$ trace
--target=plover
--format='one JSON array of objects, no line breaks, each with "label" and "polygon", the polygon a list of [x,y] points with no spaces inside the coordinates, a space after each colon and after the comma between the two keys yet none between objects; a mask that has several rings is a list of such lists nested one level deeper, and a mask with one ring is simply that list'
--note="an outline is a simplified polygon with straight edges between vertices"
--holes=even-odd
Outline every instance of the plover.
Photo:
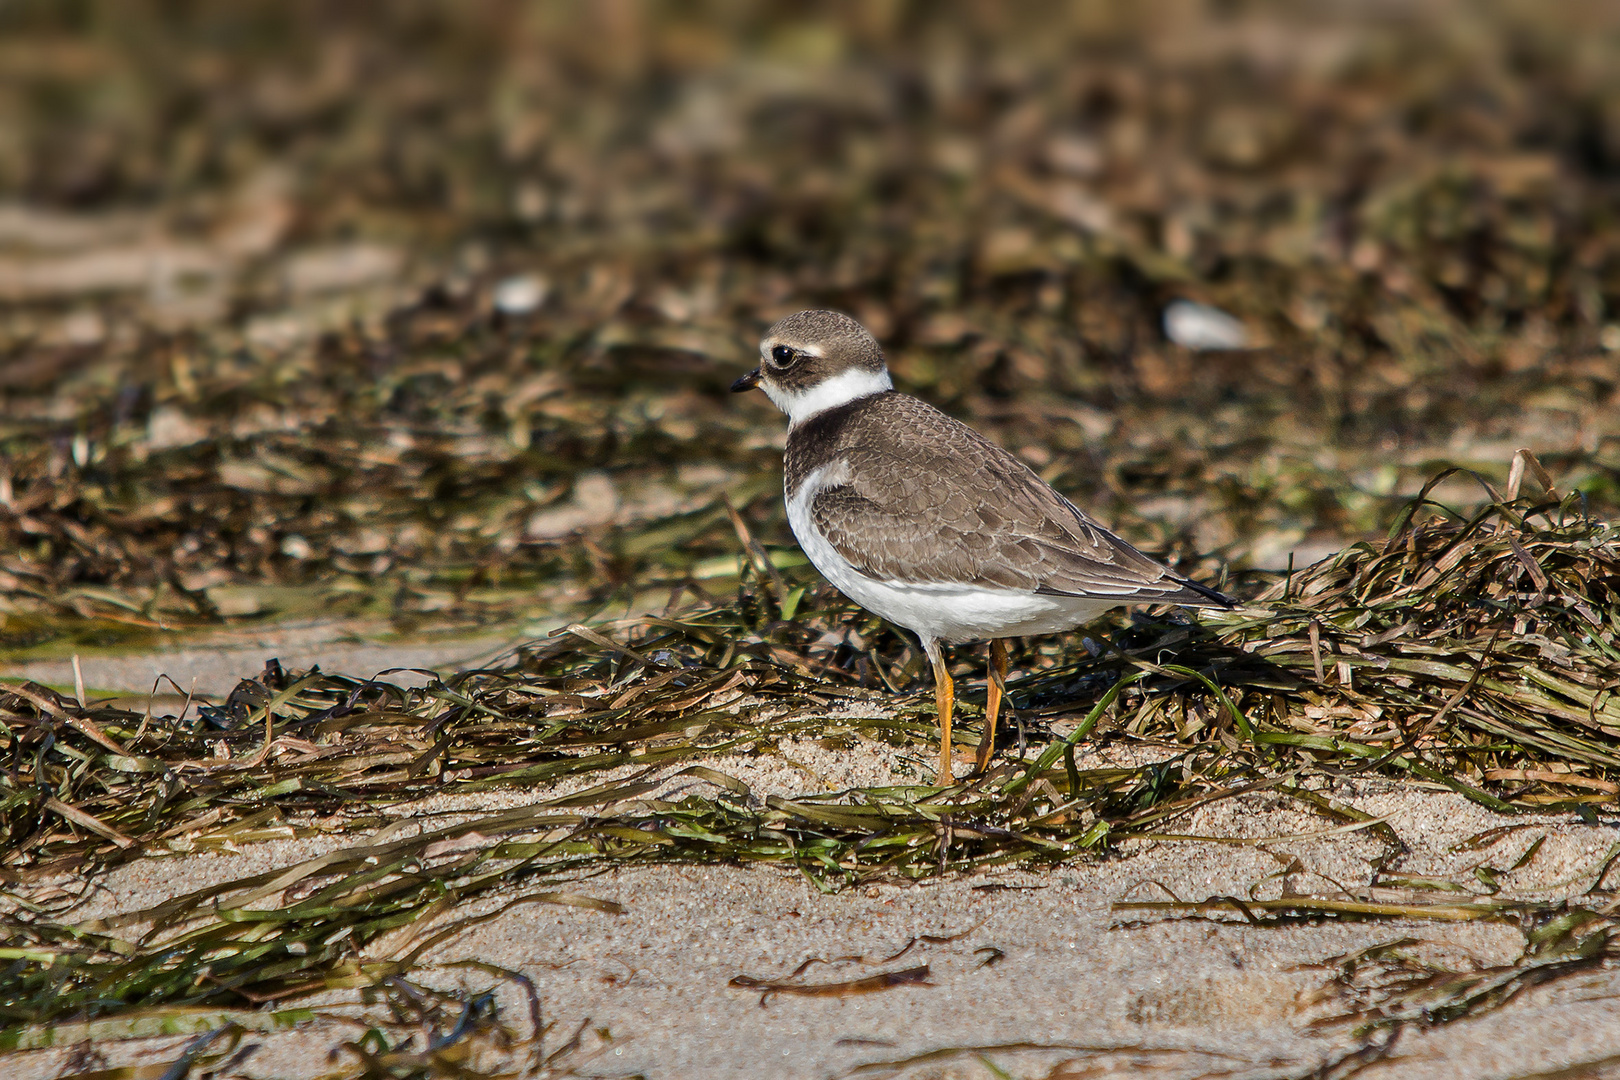
[{"label": "plover", "polygon": [[989,639],[991,646],[985,727],[974,768],[977,774],[989,763],[1008,665],[1004,638],[1068,631],[1115,607],[1137,604],[1231,607],[1232,599],[1170,571],[1097,523],[1004,449],[925,402],[894,390],[880,346],[869,332],[851,317],[834,311],[802,311],[775,322],[760,343],[761,364],[731,385],[735,393],[759,387],[788,417],[784,487],[790,527],[808,558],[826,578],[856,603],[917,636],[934,672],[941,739],[939,783],[953,781],[951,733],[955,694],[940,646]]}]

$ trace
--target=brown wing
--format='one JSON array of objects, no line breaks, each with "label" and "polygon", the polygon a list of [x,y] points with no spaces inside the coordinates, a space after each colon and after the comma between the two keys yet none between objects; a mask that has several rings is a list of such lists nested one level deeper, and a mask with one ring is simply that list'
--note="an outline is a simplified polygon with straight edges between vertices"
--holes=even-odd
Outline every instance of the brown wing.
[{"label": "brown wing", "polygon": [[970,581],[1011,589],[1065,595],[1131,598],[1194,605],[1230,603],[1217,593],[1180,578],[1095,522],[1013,457],[956,420],[912,397],[888,393],[879,407],[864,410],[841,432],[837,457],[847,465],[847,481],[819,492],[810,507],[817,526],[836,550],[864,573],[882,579],[921,583]]}]

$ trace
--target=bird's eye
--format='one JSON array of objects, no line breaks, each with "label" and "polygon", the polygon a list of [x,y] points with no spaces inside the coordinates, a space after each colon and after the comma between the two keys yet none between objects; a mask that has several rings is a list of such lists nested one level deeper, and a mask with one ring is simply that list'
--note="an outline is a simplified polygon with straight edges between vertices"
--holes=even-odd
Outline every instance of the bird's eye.
[{"label": "bird's eye", "polygon": [[795,359],[794,350],[787,346],[779,344],[771,348],[771,360],[778,366],[785,367],[791,364]]}]

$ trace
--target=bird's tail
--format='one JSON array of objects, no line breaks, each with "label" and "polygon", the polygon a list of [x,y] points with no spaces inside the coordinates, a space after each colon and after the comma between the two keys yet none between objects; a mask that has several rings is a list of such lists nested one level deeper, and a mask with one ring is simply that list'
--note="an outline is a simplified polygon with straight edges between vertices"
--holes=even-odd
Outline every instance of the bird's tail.
[{"label": "bird's tail", "polygon": [[1230,609],[1238,607],[1238,601],[1216,590],[1177,575],[1166,575],[1183,587],[1181,592],[1164,596],[1162,602],[1191,607],[1215,607]]}]

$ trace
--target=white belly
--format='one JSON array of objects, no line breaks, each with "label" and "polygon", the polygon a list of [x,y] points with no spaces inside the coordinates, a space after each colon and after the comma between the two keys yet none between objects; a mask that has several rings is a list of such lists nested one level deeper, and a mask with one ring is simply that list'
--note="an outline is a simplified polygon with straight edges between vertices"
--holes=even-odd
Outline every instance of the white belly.
[{"label": "white belly", "polygon": [[804,481],[797,496],[787,502],[790,527],[809,560],[832,584],[862,607],[924,638],[951,643],[1052,633],[1071,629],[1129,601],[1086,597],[1051,596],[1032,592],[949,583],[912,583],[878,580],[861,573],[830,544],[815,527],[809,505],[822,488],[823,470],[818,470]]}]

